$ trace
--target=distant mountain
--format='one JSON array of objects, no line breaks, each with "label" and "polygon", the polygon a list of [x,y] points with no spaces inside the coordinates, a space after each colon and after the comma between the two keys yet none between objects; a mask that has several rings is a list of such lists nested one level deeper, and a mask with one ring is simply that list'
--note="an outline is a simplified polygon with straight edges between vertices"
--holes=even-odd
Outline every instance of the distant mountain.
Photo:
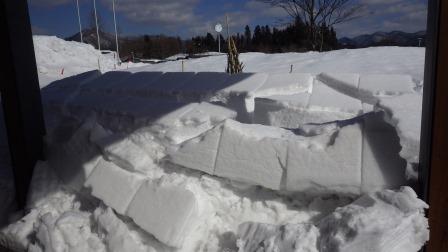
[{"label": "distant mountain", "polygon": [[[114,34],[112,34],[105,32],[101,31],[99,32],[101,48],[103,50],[115,50],[115,38]],[[82,31],[83,35],[83,42],[89,44],[90,44],[96,48],[97,48],[97,38],[96,29],[86,29]],[[80,34],[79,32],[69,37],[65,38],[66,41],[75,41],[80,42]]]},{"label": "distant mountain", "polygon": [[408,33],[400,31],[394,31],[390,32],[376,32],[372,34],[368,34],[362,35],[352,38],[344,37],[338,40],[339,43],[342,48],[361,48],[375,46],[419,46],[419,39],[421,39],[420,46],[425,46],[426,31],[421,31],[413,33]]}]

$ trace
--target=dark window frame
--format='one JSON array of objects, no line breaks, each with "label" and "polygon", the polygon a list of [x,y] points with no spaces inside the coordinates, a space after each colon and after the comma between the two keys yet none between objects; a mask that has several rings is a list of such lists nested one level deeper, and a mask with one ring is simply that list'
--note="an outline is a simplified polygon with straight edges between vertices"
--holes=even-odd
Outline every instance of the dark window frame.
[{"label": "dark window frame", "polygon": [[[27,2],[26,0],[0,0],[0,27],[5,36],[0,39],[0,46],[7,52],[3,62],[8,62],[4,68],[0,68],[2,102],[4,111],[15,181],[17,202],[22,209],[25,205],[26,197],[34,166],[38,160],[43,158],[43,138],[45,131],[40,93]],[[428,213],[431,237],[425,251],[431,252],[448,251],[448,219],[446,215],[448,208],[448,155],[448,85],[448,69],[444,69],[448,64],[448,1],[429,0],[428,11],[427,39],[422,116],[422,122],[419,184],[420,188],[419,196],[430,204]]]}]

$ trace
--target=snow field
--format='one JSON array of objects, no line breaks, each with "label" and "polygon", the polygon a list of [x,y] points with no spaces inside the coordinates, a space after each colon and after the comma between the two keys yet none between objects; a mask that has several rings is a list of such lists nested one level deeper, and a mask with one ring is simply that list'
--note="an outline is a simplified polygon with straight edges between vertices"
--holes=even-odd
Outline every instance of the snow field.
[{"label": "snow field", "polygon": [[[169,62],[100,75],[93,72],[59,81],[43,90],[44,102],[49,135],[47,139],[49,161],[38,166],[39,174],[33,180],[29,214],[0,233],[14,239],[24,248],[35,251],[250,251],[259,249],[277,251],[417,251],[428,238],[427,222],[422,211],[427,207],[410,188],[404,187],[398,191],[380,190],[384,188],[396,188],[407,183],[404,177],[406,162],[398,154],[411,160],[415,155],[416,130],[411,125],[419,125],[418,117],[412,96],[422,95],[412,90],[422,75],[422,50],[413,48],[369,48],[357,50],[343,50],[326,53],[284,54],[272,55],[252,53],[240,55],[249,71],[258,72],[230,76],[214,72],[224,70],[224,56],[187,60],[185,69],[203,73],[166,73],[180,68],[180,62]],[[50,74],[40,73],[40,77],[55,78]],[[51,173],[55,170],[63,185]],[[287,74],[292,63],[293,74]]]}]

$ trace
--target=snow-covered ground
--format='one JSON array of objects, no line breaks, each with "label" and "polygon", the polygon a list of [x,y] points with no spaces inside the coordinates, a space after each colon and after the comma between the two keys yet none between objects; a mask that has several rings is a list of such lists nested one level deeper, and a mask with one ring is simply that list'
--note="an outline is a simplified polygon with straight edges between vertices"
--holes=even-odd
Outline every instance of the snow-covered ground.
[{"label": "snow-covered ground", "polygon": [[[401,251],[417,251],[429,239],[428,224],[423,212],[428,206],[417,197],[406,178],[416,177],[414,168],[417,162],[421,105],[420,87],[423,74],[424,50],[419,48],[379,47],[355,50],[278,54],[245,53],[240,56],[248,73],[232,76],[222,73],[225,68],[225,55],[185,60],[186,70],[200,73],[179,73],[181,62],[174,61],[104,73],[93,71],[54,82],[42,91],[48,134],[46,141],[48,161],[37,164],[25,217],[1,230],[0,243],[32,251]],[[71,65],[73,75],[97,68],[94,56],[85,70],[83,60],[75,64],[67,60],[66,54],[79,49],[78,43],[56,41],[65,50],[48,52],[50,61],[40,63],[47,69],[56,69],[63,64]],[[42,37],[34,41],[48,47],[54,38]],[[55,78],[50,72],[40,71],[40,78]]]}]

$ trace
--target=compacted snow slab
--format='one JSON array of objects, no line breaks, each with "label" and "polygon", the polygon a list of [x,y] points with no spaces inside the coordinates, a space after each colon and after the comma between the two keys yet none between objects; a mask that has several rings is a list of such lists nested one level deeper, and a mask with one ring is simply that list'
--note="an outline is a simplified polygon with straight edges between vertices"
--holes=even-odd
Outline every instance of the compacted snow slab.
[{"label": "compacted snow slab", "polygon": [[135,173],[132,173],[117,166],[113,163],[101,159],[88,178],[84,186],[91,189],[92,195],[102,200],[107,205],[111,207],[121,214],[125,214],[126,211],[131,201],[144,180],[144,178]]},{"label": "compacted snow slab", "polygon": [[365,74],[360,76],[359,87],[361,93],[369,93],[375,96],[392,96],[415,92],[414,91],[413,88],[415,84],[412,79],[412,77],[408,75],[376,74]]},{"label": "compacted snow slab", "polygon": [[357,78],[351,78],[346,74],[322,73],[317,76],[318,80],[340,92],[350,96],[354,98],[359,99],[363,102],[371,104],[376,104],[379,100],[380,97],[402,95],[402,94],[413,93],[413,88],[415,85],[411,76],[407,75],[385,74],[363,74],[359,76],[359,84],[356,86],[352,80]]},{"label": "compacted snow slab", "polygon": [[288,74],[270,74],[262,86],[258,88],[255,95],[258,97],[262,96],[283,95],[288,94],[292,94],[306,92],[311,92],[312,86],[313,77],[309,74],[305,73],[292,73]]},{"label": "compacted snow slab", "polygon": [[408,184],[405,177],[406,165],[406,160],[400,157],[399,153],[401,149],[400,140],[394,128],[383,120],[383,112],[379,113],[370,114],[364,117],[363,138],[362,177],[362,192],[369,192],[386,188],[393,189]]},{"label": "compacted snow slab", "polygon": [[428,221],[425,217],[424,210],[429,206],[417,197],[416,193],[409,187],[403,187],[397,192],[386,190],[366,194],[347,206],[337,208],[334,212],[320,221],[318,225],[321,236],[319,240],[320,251],[325,252],[356,252],[360,251],[371,252],[388,252],[392,251],[396,252],[419,251],[420,249],[429,238]]},{"label": "compacted snow slab", "polygon": [[392,97],[382,97],[377,107],[379,109],[385,110],[386,114],[386,121],[396,128],[400,140],[400,144],[402,148],[399,155],[408,161],[407,177],[417,179],[417,174],[413,166],[419,162],[420,142],[421,121],[422,105],[422,95],[415,93]]},{"label": "compacted snow slab", "polygon": [[226,81],[230,78],[230,74],[221,72],[200,72],[195,75],[177,90],[182,100],[189,101],[195,101],[197,102],[202,101],[206,101],[215,95],[217,91],[226,88]]},{"label": "compacted snow slab", "polygon": [[328,141],[320,146],[307,146],[298,141],[288,141],[288,148],[287,172],[286,181],[286,189],[289,191],[300,191],[312,193],[329,192],[333,192],[353,194],[359,194],[361,186],[362,145],[362,131],[359,124],[354,124],[342,128],[338,131],[334,131]]},{"label": "compacted snow slab", "polygon": [[193,167],[197,170],[199,170],[209,174],[214,174],[215,170],[216,157],[218,152],[218,147],[221,136],[223,126],[222,124],[216,126],[211,130],[208,131],[196,138],[186,141],[180,145],[179,149],[170,155],[170,162],[180,165],[184,167]]},{"label": "compacted snow slab", "polygon": [[296,128],[302,125],[312,123],[317,124],[350,119],[363,113],[363,107],[361,101],[339,92],[329,87],[318,80],[314,80],[312,94],[306,93],[302,93],[287,95],[279,95],[256,98],[255,103],[254,122],[273,126],[289,128]]},{"label": "compacted snow slab", "polygon": [[309,100],[308,107],[310,110],[323,111],[337,113],[347,113],[348,115],[343,119],[349,119],[355,116],[360,114],[363,110],[361,101],[359,100],[343,94],[331,88],[316,79],[313,85],[313,91],[311,96]]},{"label": "compacted snow slab", "polygon": [[281,186],[282,180],[286,165],[287,146],[286,141],[282,138],[290,132],[272,127],[258,125],[242,124],[231,120],[227,120],[224,125],[220,143],[216,160],[215,175],[253,184],[260,185],[270,189],[279,190]]},{"label": "compacted snow slab", "polygon": [[153,181],[147,180],[142,185],[134,197],[127,210],[126,215],[132,218],[136,224],[146,231],[153,235],[160,241],[172,247],[181,248],[185,238],[195,227],[195,222],[199,217],[199,210],[197,204],[197,200],[195,196],[192,192],[181,186],[167,185],[161,185]]},{"label": "compacted snow slab", "polygon": [[317,245],[319,234],[319,230],[312,224],[288,224],[280,226],[276,225],[250,222],[239,224],[237,235],[238,239],[237,244],[240,252],[262,251],[271,252],[292,252],[296,251],[317,252],[319,251]]},{"label": "compacted snow slab", "polygon": [[[279,127],[292,128],[296,128],[305,123],[312,117],[306,108],[308,104],[311,94],[306,92],[290,95],[279,95],[264,97],[259,97],[255,98],[255,106],[253,119],[254,123]],[[313,118],[311,121],[315,121]]]},{"label": "compacted snow slab", "polygon": [[117,134],[113,135],[109,133],[101,126],[97,125],[91,133],[90,136],[90,140],[98,146],[102,153],[105,159],[114,163],[120,167],[129,171],[134,172],[142,172],[142,173],[153,165],[153,161],[147,154],[143,149],[136,144],[128,137],[124,135]]},{"label": "compacted snow slab", "polygon": [[228,107],[236,111],[237,113],[237,120],[241,122],[245,122],[249,123],[252,119],[252,114],[254,110],[254,99],[255,91],[265,82],[268,77],[268,74],[262,73],[241,73],[237,74],[233,74],[225,81],[223,89],[217,91],[216,95],[210,99],[213,101],[218,101],[224,103]]},{"label": "compacted snow slab", "polygon": [[234,118],[237,116],[235,111],[229,109],[224,107],[204,102],[200,103],[191,103],[165,114],[153,122],[150,128],[156,135],[172,144],[178,144],[195,137],[214,127],[216,125],[229,118]]},{"label": "compacted snow slab", "polygon": [[[173,163],[185,167],[205,172],[209,174],[275,190],[297,191],[320,194],[333,193],[360,194],[362,185],[362,158],[363,138],[361,125],[357,123],[339,128],[334,124],[311,129],[309,137],[296,135],[291,131],[269,126],[250,124],[244,124],[228,119],[224,123],[205,133],[180,145],[178,149],[168,154],[168,160]],[[371,165],[369,169],[378,169],[378,167]]]}]

